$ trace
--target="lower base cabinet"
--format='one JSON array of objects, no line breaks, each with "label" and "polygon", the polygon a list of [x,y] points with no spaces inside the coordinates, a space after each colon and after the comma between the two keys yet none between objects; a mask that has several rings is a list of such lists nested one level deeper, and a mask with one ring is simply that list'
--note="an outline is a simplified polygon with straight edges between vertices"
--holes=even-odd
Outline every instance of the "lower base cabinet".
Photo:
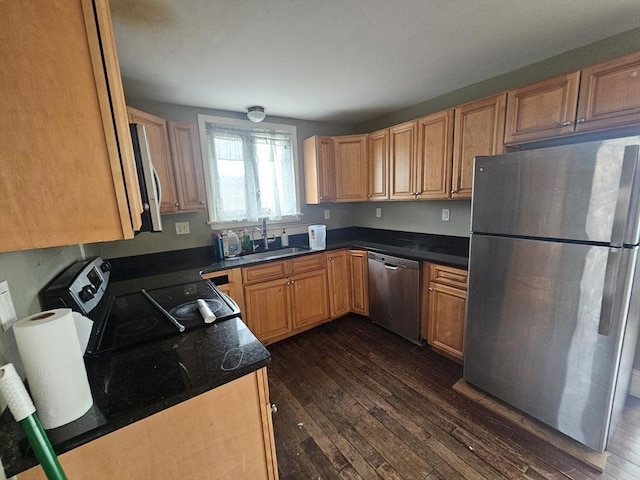
[{"label": "lower base cabinet", "polygon": [[350,311],[365,316],[369,316],[369,301],[368,278],[368,255],[366,250],[349,250],[349,277]]},{"label": "lower base cabinet", "polygon": [[441,265],[424,263],[424,267],[423,314],[422,334],[433,350],[461,364],[463,363],[464,334],[466,317],[467,283],[467,271],[460,269]]},{"label": "lower base cabinet", "polygon": [[[59,460],[68,479],[90,479],[94,480],[135,479],[174,480],[179,479],[215,479],[278,480],[278,474],[270,406],[266,368],[254,372],[106,435],[60,456]],[[19,480],[46,479],[42,467],[38,466],[18,475]]]}]

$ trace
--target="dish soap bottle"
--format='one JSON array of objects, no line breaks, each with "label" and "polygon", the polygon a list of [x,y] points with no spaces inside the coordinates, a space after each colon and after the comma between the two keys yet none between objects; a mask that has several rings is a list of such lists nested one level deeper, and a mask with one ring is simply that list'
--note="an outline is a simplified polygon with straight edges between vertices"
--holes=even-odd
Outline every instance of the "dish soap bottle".
[{"label": "dish soap bottle", "polygon": [[232,230],[227,230],[228,246],[228,256],[233,257],[241,253],[241,246],[240,241],[238,237]]},{"label": "dish soap bottle", "polygon": [[284,247],[289,246],[289,242],[288,235],[283,227],[283,231],[281,237],[281,246]]}]

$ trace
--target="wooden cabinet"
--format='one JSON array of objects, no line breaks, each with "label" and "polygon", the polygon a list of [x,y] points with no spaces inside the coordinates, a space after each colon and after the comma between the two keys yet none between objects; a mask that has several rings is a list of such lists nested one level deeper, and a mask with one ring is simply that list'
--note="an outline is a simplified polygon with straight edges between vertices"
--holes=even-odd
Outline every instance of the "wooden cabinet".
[{"label": "wooden cabinet", "polygon": [[390,199],[399,200],[415,199],[418,194],[417,176],[418,172],[417,163],[418,159],[417,152],[417,121],[410,121],[390,128],[390,158],[389,162],[390,180],[389,179]]},{"label": "wooden cabinet", "polygon": [[349,250],[348,254],[349,282],[350,308],[351,312],[360,314],[365,316],[369,316],[369,301],[368,278],[368,256],[366,250]]},{"label": "wooden cabinet", "polygon": [[270,262],[242,268],[242,276],[244,285],[245,317],[247,324],[253,333],[264,343],[270,343],[307,329],[330,319],[326,265],[324,252],[280,261]]},{"label": "wooden cabinet", "polygon": [[333,137],[334,145],[335,170],[336,180],[336,202],[353,202],[366,201],[368,193],[367,141],[367,135],[351,135],[347,136]]},{"label": "wooden cabinet", "polygon": [[426,200],[437,200],[450,198],[451,194],[454,124],[454,109],[435,113],[421,118],[418,122],[418,170],[417,175],[419,199]]},{"label": "wooden cabinet", "polygon": [[473,174],[473,160],[475,156],[486,155],[494,155],[503,153],[503,143],[505,119],[506,93],[490,97],[463,105],[454,109],[453,176],[451,198],[471,198]]},{"label": "wooden cabinet", "polygon": [[576,132],[588,132],[598,130],[604,130],[629,125],[640,125],[640,51],[632,54],[583,69],[582,73],[576,124]]},{"label": "wooden cabinet", "polygon": [[135,230],[140,228],[142,207],[108,3],[104,0],[59,0],[45,6],[38,2],[7,2],[2,4],[0,55],[3,64],[0,85],[2,100],[0,115],[1,174],[0,193],[5,208],[0,216],[0,252],[132,238]]},{"label": "wooden cabinet", "polygon": [[334,164],[333,141],[331,137],[318,136],[314,136],[303,140],[304,169],[305,183],[305,200],[307,204],[318,204],[331,202],[335,202],[335,179]]},{"label": "wooden cabinet", "polygon": [[424,281],[423,297],[422,334],[434,351],[438,352],[459,363],[463,363],[464,334],[466,315],[467,281],[467,271],[457,268],[434,264],[424,263],[423,269]]},{"label": "wooden cabinet", "polygon": [[176,213],[186,211],[202,210],[206,208],[204,184],[204,173],[199,144],[197,126],[193,124],[167,121],[167,120],[128,106],[129,121],[144,125],[151,155],[152,162],[160,180],[162,198],[160,210],[164,214]]},{"label": "wooden cabinet", "polygon": [[350,309],[349,280],[349,271],[347,250],[339,250],[326,253],[330,314],[332,320],[349,313]]},{"label": "wooden cabinet", "polygon": [[168,121],[168,128],[171,151],[171,156],[174,169],[178,207],[179,211],[198,211],[206,208],[206,197],[204,179],[204,171],[199,141],[198,128],[196,124],[185,122],[176,122]]},{"label": "wooden cabinet", "polygon": [[[278,474],[266,368],[256,371],[101,437],[61,455],[59,460],[68,478],[104,480],[117,478],[171,480],[178,478],[189,478],[265,480],[278,480]],[[18,475],[21,480],[46,479],[41,467],[37,466]]]},{"label": "wooden cabinet", "polygon": [[602,131],[625,126],[638,125],[640,121],[640,52],[588,67],[582,70],[562,75],[513,90],[508,93],[505,135],[505,144],[512,145],[576,134],[584,132]]},{"label": "wooden cabinet", "polygon": [[508,92],[505,133],[504,144],[512,144],[564,135],[573,133],[577,106],[580,72],[578,71],[556,77]]},{"label": "wooden cabinet", "polygon": [[389,200],[389,129],[384,129],[368,135],[368,157],[369,181],[368,200]]}]

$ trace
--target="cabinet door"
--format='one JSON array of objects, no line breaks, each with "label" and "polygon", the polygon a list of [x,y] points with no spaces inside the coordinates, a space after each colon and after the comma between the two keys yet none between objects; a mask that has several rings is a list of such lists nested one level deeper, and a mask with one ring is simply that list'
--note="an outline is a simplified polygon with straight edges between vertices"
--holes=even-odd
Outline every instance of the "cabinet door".
[{"label": "cabinet door", "polygon": [[471,198],[473,171],[473,160],[475,156],[486,155],[495,155],[503,152],[503,142],[505,118],[506,93],[466,104],[455,108],[453,164],[452,198]]},{"label": "cabinet door", "polygon": [[319,271],[311,272],[291,277],[289,286],[292,296],[292,307],[293,329],[295,329],[320,323],[330,318],[327,282],[327,273],[324,269]]},{"label": "cabinet door", "polygon": [[576,127],[577,132],[605,129],[619,126],[640,124],[640,51],[626,56],[583,69],[580,89]]},{"label": "cabinet door", "polygon": [[334,143],[335,166],[336,180],[336,202],[352,202],[367,201],[367,195],[368,172],[367,167],[367,135],[352,135],[350,136],[333,137]]},{"label": "cabinet door", "polygon": [[385,200],[389,199],[389,192],[388,188],[389,180],[389,130],[385,129],[368,135],[369,176],[369,190],[368,196],[369,200]]},{"label": "cabinet door", "polygon": [[140,221],[141,205],[121,82],[108,6],[107,2],[68,0],[51,6],[36,2],[2,2],[0,15],[2,72],[0,76],[0,143],[2,150],[0,193],[4,206],[0,219],[0,252],[133,238],[132,221]]},{"label": "cabinet door", "polygon": [[368,278],[368,259],[367,252],[363,250],[349,250],[349,257],[350,309],[352,312],[367,316],[369,315],[369,301]]},{"label": "cabinet door", "polygon": [[444,199],[450,198],[451,192],[454,110],[450,109],[423,117],[418,122],[418,162],[417,175],[419,199],[429,200]]},{"label": "cabinet door", "polygon": [[197,125],[192,123],[176,122],[168,121],[168,128],[172,162],[174,169],[177,191],[177,198],[180,211],[191,211],[204,210],[206,201],[203,164],[200,151],[200,145]]},{"label": "cabinet door", "polygon": [[515,144],[530,141],[561,136],[573,133],[578,99],[578,92],[581,72],[577,71],[542,81],[532,85],[509,91],[506,109],[505,144]]},{"label": "cabinet door", "polygon": [[350,311],[348,256],[346,250],[340,250],[326,253],[327,261],[327,271],[329,294],[330,315],[332,319],[345,315]]},{"label": "cabinet door", "polygon": [[454,360],[462,364],[463,356],[463,340],[466,310],[466,291],[437,283],[431,282],[429,286],[429,336],[428,341],[431,347]]},{"label": "cabinet door", "polygon": [[413,121],[402,124],[390,128],[390,199],[414,199],[417,192],[416,172],[417,152],[417,122]]},{"label": "cabinet door", "polygon": [[285,335],[292,330],[289,294],[289,279],[285,278],[251,285],[244,287],[244,293],[246,312],[245,317],[247,325],[260,341],[265,342]]},{"label": "cabinet door", "polygon": [[[278,478],[266,369],[263,368],[110,433],[60,455],[59,460],[68,478],[101,480],[122,479],[140,479],[171,480],[180,478],[195,479],[273,480]],[[40,465],[19,474],[21,480],[47,479]]]},{"label": "cabinet door", "polygon": [[162,199],[160,209],[161,213],[173,213],[178,211],[179,204],[177,198],[175,176],[172,163],[167,122],[165,119],[144,112],[128,106],[129,118],[131,122],[144,125],[150,150],[151,158],[152,163],[158,174],[160,182]]},{"label": "cabinet door", "polygon": [[316,204],[332,202],[335,200],[335,181],[334,164],[333,141],[331,137],[314,136],[304,140],[303,144],[304,162],[305,188],[305,200],[307,204]]}]

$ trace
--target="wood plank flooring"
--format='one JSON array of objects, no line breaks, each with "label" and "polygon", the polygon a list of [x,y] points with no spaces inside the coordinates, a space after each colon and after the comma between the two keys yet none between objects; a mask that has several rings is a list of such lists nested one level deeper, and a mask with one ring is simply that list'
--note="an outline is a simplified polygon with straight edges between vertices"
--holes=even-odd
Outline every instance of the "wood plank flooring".
[{"label": "wood plank flooring", "polygon": [[280,480],[375,479],[578,479],[627,480],[640,478],[640,400],[631,396],[609,448],[610,456],[604,473],[599,473],[535,436],[452,390],[452,386],[462,375],[462,368],[424,347],[417,346],[353,314],[268,347],[274,358],[268,370],[271,401],[278,409],[273,419]]}]

